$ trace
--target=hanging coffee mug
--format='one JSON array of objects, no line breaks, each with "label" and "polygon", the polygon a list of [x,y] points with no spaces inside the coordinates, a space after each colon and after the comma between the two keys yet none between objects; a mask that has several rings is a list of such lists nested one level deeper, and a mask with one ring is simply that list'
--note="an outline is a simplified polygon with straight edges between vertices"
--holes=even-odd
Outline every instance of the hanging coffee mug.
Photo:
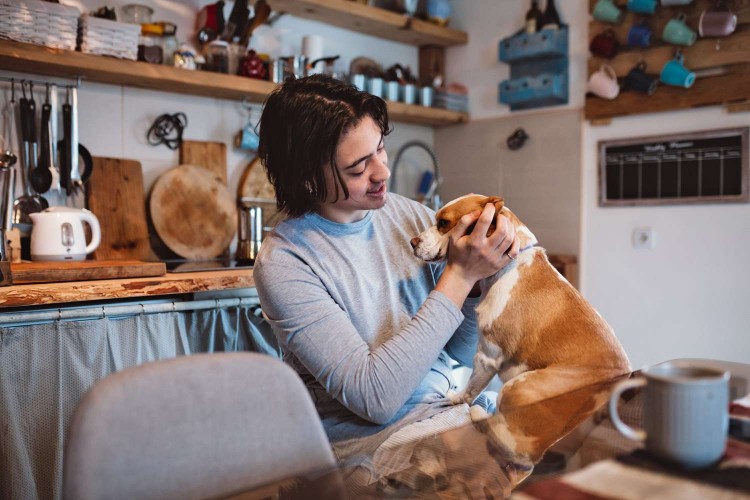
[{"label": "hanging coffee mug", "polygon": [[686,68],[683,64],[684,58],[680,53],[674,59],[667,62],[664,66],[661,72],[660,79],[663,83],[673,86],[688,88],[692,86],[695,81],[696,76],[695,73]]},{"label": "hanging coffee mug", "polygon": [[737,26],[737,15],[733,12],[729,10],[706,10],[701,15],[699,20],[698,31],[701,37],[724,37],[733,33]]},{"label": "hanging coffee mug", "polygon": [[633,25],[629,30],[627,40],[628,45],[632,47],[649,47],[651,43],[652,30],[647,22],[641,22]]},{"label": "hanging coffee mug", "polygon": [[593,17],[597,20],[612,23],[618,23],[622,20],[623,12],[615,5],[614,0],[598,0],[592,12]]},{"label": "hanging coffee mug", "polygon": [[654,14],[658,5],[657,0],[628,0],[627,5],[628,11],[643,14]]},{"label": "hanging coffee mug", "polygon": [[592,41],[589,48],[592,54],[608,59],[613,58],[619,50],[620,46],[619,42],[616,37],[616,33],[612,29],[608,29],[603,32],[595,36]]},{"label": "hanging coffee mug", "polygon": [[642,60],[632,69],[629,72],[625,79],[625,88],[638,92],[650,95],[654,93],[658,85],[658,78],[651,76],[646,73],[646,63]]},{"label": "hanging coffee mug", "polygon": [[668,21],[663,30],[662,39],[667,42],[672,44],[690,46],[694,44],[697,38],[697,33],[686,25],[685,21],[686,17],[684,13],[680,13],[678,16]]},{"label": "hanging coffee mug", "polygon": [[617,76],[613,68],[608,65],[602,65],[599,70],[595,72],[590,76],[587,87],[588,91],[600,97],[611,100],[616,98],[618,96],[620,88],[617,80]]}]

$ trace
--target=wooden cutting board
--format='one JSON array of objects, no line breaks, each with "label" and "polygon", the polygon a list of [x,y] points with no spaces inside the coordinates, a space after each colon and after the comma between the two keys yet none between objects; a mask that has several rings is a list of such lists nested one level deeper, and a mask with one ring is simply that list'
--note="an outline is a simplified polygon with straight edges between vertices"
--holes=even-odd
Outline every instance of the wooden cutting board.
[{"label": "wooden cutting board", "polygon": [[255,157],[245,168],[241,176],[238,188],[238,201],[246,200],[254,205],[260,206],[263,211],[263,224],[264,228],[271,228],[284,219],[283,213],[278,211],[276,207],[274,186],[270,183],[261,164],[260,158]]},{"label": "wooden cutting board", "polygon": [[183,140],[180,147],[180,164],[184,165],[188,164],[201,166],[207,169],[219,177],[220,181],[227,184],[227,155],[226,144],[222,142],[192,141]]},{"label": "wooden cutting board", "polygon": [[256,157],[246,166],[242,173],[238,187],[238,198],[253,198],[267,200],[270,202],[275,202],[275,191],[273,186],[268,179],[259,157]]},{"label": "wooden cutting board", "polygon": [[202,167],[194,165],[180,165],[169,170],[161,175],[153,185],[149,201],[149,211],[154,228],[159,237],[171,251],[184,258],[197,260],[216,258],[228,247],[235,235],[238,223],[236,202],[225,184],[220,181],[215,174]]},{"label": "wooden cutting board", "polygon": [[166,274],[166,265],[161,262],[146,262],[134,260],[86,260],[84,261],[41,262],[30,262],[12,263],[11,268],[14,285],[37,283],[46,283],[72,281],[84,281],[93,280],[161,276]]},{"label": "wooden cutting board", "polygon": [[100,245],[93,254],[94,259],[101,260],[125,259],[146,260],[152,259],[152,255],[147,224],[144,185],[141,165],[138,161],[101,157],[93,157],[93,170],[86,189],[86,201],[88,209],[96,215],[100,222],[102,237]]}]

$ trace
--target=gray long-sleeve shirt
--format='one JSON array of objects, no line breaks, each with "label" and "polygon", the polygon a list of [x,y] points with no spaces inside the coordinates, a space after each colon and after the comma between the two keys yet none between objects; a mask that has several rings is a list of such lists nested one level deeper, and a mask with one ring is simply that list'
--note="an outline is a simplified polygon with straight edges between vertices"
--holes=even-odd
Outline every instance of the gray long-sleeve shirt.
[{"label": "gray long-sleeve shirt", "polygon": [[469,367],[478,342],[474,309],[477,300],[467,299],[462,311],[440,292],[433,290],[443,266],[423,263],[413,255],[409,240],[433,224],[433,213],[423,205],[391,193],[384,208],[371,211],[362,220],[347,224],[335,223],[314,213],[282,222],[265,239],[254,269],[254,276],[262,307],[282,347],[284,358],[300,375],[309,390],[330,440],[340,458],[356,453],[370,453],[392,433],[406,424],[432,416],[448,406],[444,395],[454,385],[448,355]]}]

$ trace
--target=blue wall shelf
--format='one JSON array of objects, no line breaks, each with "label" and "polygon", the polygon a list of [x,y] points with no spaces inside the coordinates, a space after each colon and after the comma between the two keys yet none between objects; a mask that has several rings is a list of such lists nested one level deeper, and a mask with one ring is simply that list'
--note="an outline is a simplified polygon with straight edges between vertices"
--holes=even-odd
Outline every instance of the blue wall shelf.
[{"label": "blue wall shelf", "polygon": [[509,105],[512,111],[557,105],[567,104],[569,91],[568,78],[568,29],[566,25],[557,30],[542,30],[533,34],[520,32],[499,42],[499,60],[511,64],[510,79],[501,82],[499,86],[499,102]]}]

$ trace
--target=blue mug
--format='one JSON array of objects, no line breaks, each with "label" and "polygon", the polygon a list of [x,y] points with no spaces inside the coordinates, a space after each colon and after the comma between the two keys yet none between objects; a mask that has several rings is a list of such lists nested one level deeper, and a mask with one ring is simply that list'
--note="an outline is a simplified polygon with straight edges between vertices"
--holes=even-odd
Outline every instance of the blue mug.
[{"label": "blue mug", "polygon": [[673,86],[688,88],[694,84],[696,76],[695,73],[686,68],[683,64],[684,57],[681,54],[665,64],[660,75],[660,80],[664,83]]},{"label": "blue mug", "polygon": [[603,22],[614,23],[619,23],[622,19],[623,13],[614,2],[614,0],[598,0],[594,7],[592,14],[595,19]]},{"label": "blue mug", "polygon": [[627,5],[627,9],[631,12],[642,14],[654,14],[658,5],[657,0],[628,0]]},{"label": "blue mug", "polygon": [[627,44],[632,47],[649,47],[651,43],[652,30],[648,24],[644,22],[638,24],[634,24],[630,29],[627,36]]}]

